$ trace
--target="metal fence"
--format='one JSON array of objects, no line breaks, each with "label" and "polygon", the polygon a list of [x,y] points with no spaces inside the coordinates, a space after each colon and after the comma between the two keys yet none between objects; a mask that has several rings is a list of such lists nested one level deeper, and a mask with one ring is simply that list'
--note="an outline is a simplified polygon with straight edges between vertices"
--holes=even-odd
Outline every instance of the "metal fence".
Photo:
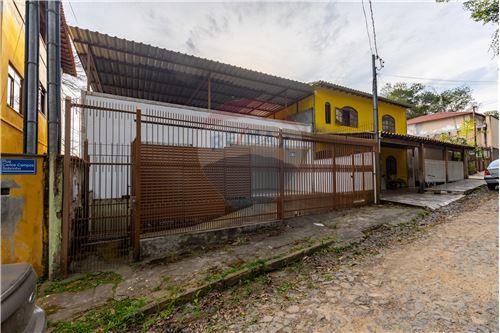
[{"label": "metal fence", "polygon": [[[112,104],[83,105],[67,101],[66,113],[71,120],[66,121],[66,127],[80,127],[81,133],[71,140],[72,145],[65,155],[65,173],[70,175],[71,185],[65,184],[65,202],[70,202],[66,217],[69,226],[68,243],[68,266],[71,271],[78,271],[140,257],[140,238],[229,228],[277,220],[339,208],[367,204],[373,200],[373,140],[347,136],[319,135],[259,125],[244,125],[224,120],[164,113],[154,109],[134,110],[117,108]],[[74,130],[68,129],[68,133],[80,133]]]}]

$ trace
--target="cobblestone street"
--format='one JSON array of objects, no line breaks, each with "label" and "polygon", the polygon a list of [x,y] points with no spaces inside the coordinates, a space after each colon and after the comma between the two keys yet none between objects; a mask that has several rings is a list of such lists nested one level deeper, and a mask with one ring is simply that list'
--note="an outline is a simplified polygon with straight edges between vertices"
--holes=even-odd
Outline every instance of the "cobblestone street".
[{"label": "cobblestone street", "polygon": [[307,332],[408,332],[413,331],[438,332],[498,332],[498,193],[483,190],[450,207],[439,216],[423,218],[420,225],[397,231],[392,230],[367,239],[364,246],[340,253],[325,251],[283,271],[273,273],[224,292],[211,294],[204,300],[187,306],[172,317],[155,325],[150,329],[161,331],[172,327],[186,331]]}]

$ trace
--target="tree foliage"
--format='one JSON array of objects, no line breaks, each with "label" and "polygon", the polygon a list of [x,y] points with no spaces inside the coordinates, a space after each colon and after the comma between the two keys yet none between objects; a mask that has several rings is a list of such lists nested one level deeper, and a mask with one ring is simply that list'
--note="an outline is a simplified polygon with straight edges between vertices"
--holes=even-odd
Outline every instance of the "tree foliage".
[{"label": "tree foliage", "polygon": [[464,2],[464,6],[470,13],[472,19],[477,22],[481,22],[484,24],[494,24],[496,29],[493,34],[491,43],[490,47],[496,56],[499,54],[499,32],[498,28],[499,18],[499,4],[498,0],[471,0]]},{"label": "tree foliage", "polygon": [[389,83],[384,86],[381,91],[381,95],[395,101],[411,105],[407,113],[407,118],[409,119],[428,114],[450,111],[463,111],[473,102],[472,91],[469,87],[457,87],[439,92],[421,83],[411,83],[399,82],[393,84]]}]

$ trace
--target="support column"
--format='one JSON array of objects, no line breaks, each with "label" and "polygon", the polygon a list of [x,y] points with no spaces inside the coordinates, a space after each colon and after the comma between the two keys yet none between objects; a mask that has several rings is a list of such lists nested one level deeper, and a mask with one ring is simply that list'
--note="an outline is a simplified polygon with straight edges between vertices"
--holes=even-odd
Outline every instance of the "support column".
[{"label": "support column", "polygon": [[423,193],[425,190],[425,169],[424,148],[424,144],[420,142],[420,146],[418,148],[418,157],[419,167],[418,171],[419,187],[419,193]]},{"label": "support column", "polygon": [[463,149],[462,150],[462,156],[464,172],[464,179],[468,179],[469,178],[468,171],[468,152],[465,148]]},{"label": "support column", "polygon": [[61,275],[66,276],[67,274],[69,250],[70,222],[71,200],[71,173],[70,169],[71,151],[71,101],[70,97],[66,97],[65,102],[65,139],[63,165],[63,209],[62,232],[61,239],[62,237],[61,254]]},{"label": "support column", "polygon": [[60,51],[60,1],[48,1],[46,5],[47,58],[47,100],[48,136],[48,179],[47,190],[48,200],[47,218],[48,224],[48,260],[47,258],[49,280],[61,276],[62,219],[63,171],[60,155],[60,146],[61,142],[60,127],[61,98]]},{"label": "support column", "polygon": [[449,182],[448,167],[448,149],[446,146],[443,150],[443,156],[445,171],[445,183],[447,183]]}]

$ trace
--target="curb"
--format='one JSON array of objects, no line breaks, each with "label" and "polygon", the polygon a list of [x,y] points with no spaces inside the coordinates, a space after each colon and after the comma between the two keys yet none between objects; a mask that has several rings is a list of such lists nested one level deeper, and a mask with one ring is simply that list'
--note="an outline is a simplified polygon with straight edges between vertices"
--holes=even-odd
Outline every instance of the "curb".
[{"label": "curb", "polygon": [[287,254],[282,257],[268,260],[256,267],[249,268],[245,268],[227,275],[222,279],[189,289],[173,297],[167,297],[148,304],[141,308],[138,313],[145,315],[150,315],[161,311],[169,306],[185,304],[198,297],[204,296],[214,290],[223,290],[237,284],[242,280],[280,269],[307,256],[333,244],[337,240],[327,240],[315,244],[306,248]]}]

